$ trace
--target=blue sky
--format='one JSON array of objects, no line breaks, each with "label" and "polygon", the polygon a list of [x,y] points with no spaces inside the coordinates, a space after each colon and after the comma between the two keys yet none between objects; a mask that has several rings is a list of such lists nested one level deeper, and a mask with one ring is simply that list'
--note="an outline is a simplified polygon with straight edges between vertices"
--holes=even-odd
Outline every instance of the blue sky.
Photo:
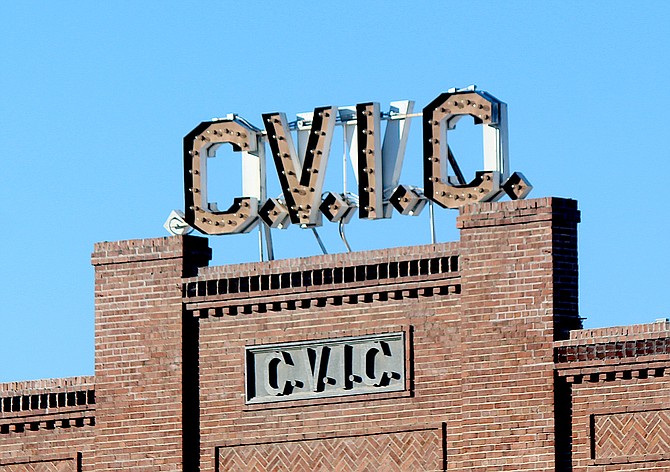
[{"label": "blue sky", "polygon": [[[666,108],[670,102],[670,3],[662,1],[360,2],[236,2],[192,1],[41,2],[27,1],[2,3],[0,90],[0,185],[2,230],[0,286],[0,381],[93,374],[93,273],[89,256],[96,241],[166,236],[162,225],[170,210],[183,207],[181,138],[201,121],[235,112],[260,127],[260,113],[283,111],[290,116],[324,105],[344,106],[369,101],[415,100],[418,110],[446,89],[474,84],[509,104],[511,167],[524,173],[535,187],[530,197],[559,196],[578,199],[583,218],[580,227],[580,308],[588,327],[649,322],[670,315],[668,296],[668,176],[670,172]],[[354,250],[430,242],[426,211],[418,218],[396,216],[389,222],[352,222],[346,233]],[[257,259],[257,238],[256,234],[211,238],[215,265]],[[481,165],[479,130],[466,123],[454,134],[455,152],[470,176]],[[274,231],[277,257],[318,254],[320,250],[307,230]],[[209,183],[221,203],[234,194],[241,184],[233,160],[218,159]],[[420,130],[417,122],[412,126],[402,181],[419,186]],[[456,240],[454,211],[436,210],[438,241]],[[327,224],[319,230],[330,252],[344,251],[335,225]],[[337,189],[341,165],[334,145],[326,188]],[[268,161],[269,186],[277,185],[273,165]]]}]

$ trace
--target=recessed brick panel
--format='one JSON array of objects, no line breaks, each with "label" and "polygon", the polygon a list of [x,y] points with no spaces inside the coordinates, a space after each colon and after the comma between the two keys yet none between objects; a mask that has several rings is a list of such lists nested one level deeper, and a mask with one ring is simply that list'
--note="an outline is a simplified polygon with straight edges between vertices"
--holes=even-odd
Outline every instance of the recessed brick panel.
[{"label": "recessed brick panel", "polygon": [[626,413],[594,415],[595,453],[595,459],[617,459],[627,461],[633,459],[644,460],[653,456],[667,456],[670,460],[670,409]]},{"label": "recessed brick panel", "polygon": [[267,471],[280,472],[353,472],[374,471],[395,472],[418,471],[443,471],[445,464],[441,428],[361,436],[330,438],[326,439],[224,447],[218,449],[218,472],[263,472]]},{"label": "recessed brick panel", "polygon": [[16,463],[14,464],[0,465],[0,472],[78,472],[76,460],[72,459],[70,460],[63,460],[32,462]]}]

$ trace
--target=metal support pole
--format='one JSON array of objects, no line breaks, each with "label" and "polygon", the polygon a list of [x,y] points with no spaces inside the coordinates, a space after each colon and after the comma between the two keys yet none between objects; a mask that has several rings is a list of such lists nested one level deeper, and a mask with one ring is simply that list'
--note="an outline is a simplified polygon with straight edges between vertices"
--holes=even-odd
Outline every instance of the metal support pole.
[{"label": "metal support pole", "polygon": [[436,242],[435,220],[434,214],[434,210],[433,201],[429,199],[429,216],[430,222],[431,240],[431,244],[435,244]]},{"label": "metal support pole", "polygon": [[348,172],[347,163],[348,144],[347,133],[347,126],[346,121],[343,125],[343,168],[342,166],[343,172],[343,195],[346,200],[347,190],[347,170]]},{"label": "metal support pole", "polygon": [[316,229],[317,228],[311,228],[314,235],[324,255],[328,254],[328,253]]},{"label": "metal support pole", "polygon": [[264,226],[261,221],[261,224],[259,225],[258,238],[259,258],[259,262],[264,262],[263,247],[263,226]]},{"label": "metal support pole", "polygon": [[265,234],[266,249],[268,261],[273,261],[274,259],[273,243],[272,240],[271,229],[267,226],[263,224],[262,227]]},{"label": "metal support pole", "polygon": [[345,235],[344,226],[344,221],[340,219],[339,224],[339,233],[342,240],[345,245],[348,253],[352,252],[350,245],[349,245]]}]

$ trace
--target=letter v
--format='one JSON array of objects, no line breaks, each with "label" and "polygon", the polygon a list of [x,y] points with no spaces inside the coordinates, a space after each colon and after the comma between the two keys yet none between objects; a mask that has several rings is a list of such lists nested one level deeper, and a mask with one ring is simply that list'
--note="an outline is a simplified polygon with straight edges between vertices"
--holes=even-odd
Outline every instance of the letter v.
[{"label": "letter v", "polygon": [[262,115],[267,135],[291,221],[295,224],[311,227],[321,225],[321,214],[319,210],[326,167],[337,114],[337,106],[315,108],[312,125],[306,147],[304,156],[299,156],[293,143],[292,137],[285,113],[271,113]]},{"label": "letter v", "polygon": [[327,372],[330,353],[330,348],[326,346],[321,346],[323,347],[309,348],[306,351],[311,375],[308,375],[308,380],[311,391],[316,392],[322,391],[324,387],[324,383],[330,383],[333,381],[327,377]]}]

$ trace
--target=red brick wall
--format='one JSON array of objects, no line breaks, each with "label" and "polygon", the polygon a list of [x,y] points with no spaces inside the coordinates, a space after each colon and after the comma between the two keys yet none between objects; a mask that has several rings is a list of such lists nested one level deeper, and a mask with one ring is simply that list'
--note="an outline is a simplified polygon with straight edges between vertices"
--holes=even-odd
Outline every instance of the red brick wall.
[{"label": "red brick wall", "polygon": [[[0,472],[94,470],[310,471],[319,470],[596,471],[669,470],[670,462],[670,327],[667,323],[582,331],[577,311],[577,226],[579,215],[574,200],[544,199],[474,205],[466,208],[458,219],[460,242],[219,267],[204,267],[211,254],[203,238],[165,238],[97,244],[92,258],[96,271],[96,377],[58,380],[0,384]],[[405,391],[253,404],[245,403],[245,347],[401,332],[407,336]]]},{"label": "red brick wall", "polygon": [[557,343],[557,365],[560,381],[565,382],[571,395],[573,471],[603,472],[626,471],[665,471],[670,469],[670,322],[660,322],[653,324],[591,330],[573,331],[571,339]]},{"label": "red brick wall", "polygon": [[0,472],[41,470],[39,471],[78,471],[84,456],[90,459],[95,421],[95,391],[92,377],[74,377],[76,378],[57,379],[0,384]]},{"label": "red brick wall", "polygon": [[[348,454],[361,456],[356,464],[342,465],[340,470],[363,470],[360,464],[369,462],[374,449],[371,443],[423,441],[422,430],[432,428],[430,447],[408,449],[403,461],[431,470],[443,460],[441,424],[450,407],[442,401],[445,390],[455,387],[459,381],[448,373],[457,372],[460,361],[455,342],[449,341],[458,331],[459,282],[455,271],[420,275],[421,267],[431,268],[429,262],[420,264],[418,259],[448,261],[455,255],[452,244],[429,247],[359,253],[347,256],[323,256],[301,261],[282,261],[267,265],[244,265],[226,268],[224,274],[205,270],[202,280],[241,276],[295,272],[293,287],[264,291],[253,298],[234,299],[240,307],[237,315],[209,316],[200,320],[200,393],[202,453],[201,471],[215,470],[217,449],[223,463],[240,463],[242,457],[272,455],[277,458],[270,470],[331,470],[343,456],[335,445],[356,442]],[[248,345],[324,339],[402,331],[413,337],[414,370],[411,390],[404,392],[260,405],[244,405],[244,347]],[[305,272],[311,277],[321,269],[344,268],[343,274],[355,274],[348,269],[372,265],[394,262],[407,266],[406,277],[375,278],[367,269],[357,271],[366,275],[353,282],[304,286]],[[232,302],[226,294],[195,297],[189,306],[199,315],[199,307]],[[309,458],[325,460],[318,468]],[[446,270],[458,268],[447,263]],[[259,464],[253,470],[266,470]]]},{"label": "red brick wall", "polygon": [[[313,470],[315,462],[303,467],[292,463],[291,457],[329,457],[325,470],[339,461],[329,452],[331,445],[356,436],[362,460],[378,437],[398,438],[410,431],[444,431],[424,452],[408,448],[425,470],[434,470],[434,454],[439,454],[451,470],[554,470],[553,350],[554,326],[577,325],[576,293],[570,293],[570,304],[560,305],[554,296],[558,289],[576,292],[576,234],[565,240],[553,237],[554,232],[575,234],[578,217],[575,202],[557,199],[489,204],[470,207],[460,216],[461,245],[450,244],[381,251],[205,269],[187,284],[188,309],[200,318],[201,471],[215,470],[217,453],[222,465],[269,454],[277,458],[273,466],[277,470]],[[312,340],[401,331],[411,332],[412,374],[409,391],[403,393],[292,402],[266,405],[244,405],[244,347],[249,345]],[[359,272],[361,276],[343,284],[304,285],[299,278],[313,278],[321,269],[349,266],[350,277]],[[399,261],[416,268],[415,274],[382,279],[374,275],[381,264]],[[261,287],[270,274],[286,274],[286,288],[241,291],[237,285]],[[431,259],[455,260],[459,255],[458,272],[430,273]],[[554,270],[560,261],[564,277],[558,284]],[[340,465],[340,470],[358,470],[359,464]],[[250,470],[265,470],[261,463]],[[236,292],[227,293],[232,282]],[[378,266],[366,277],[371,265]]]}]

